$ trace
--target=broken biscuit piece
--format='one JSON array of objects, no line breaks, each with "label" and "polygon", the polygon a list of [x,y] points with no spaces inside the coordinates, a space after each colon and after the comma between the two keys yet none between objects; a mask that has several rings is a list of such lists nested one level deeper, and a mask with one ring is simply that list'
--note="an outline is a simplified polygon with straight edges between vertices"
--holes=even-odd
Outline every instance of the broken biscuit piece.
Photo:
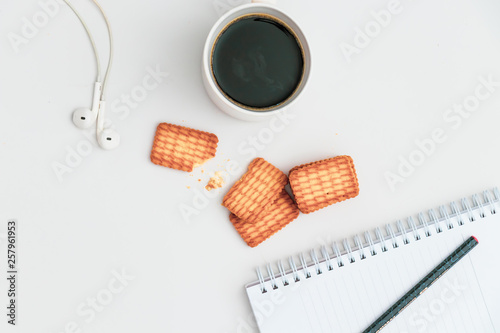
[{"label": "broken biscuit piece", "polygon": [[162,123],[158,125],[151,153],[151,161],[155,164],[183,171],[190,172],[196,167],[201,165],[215,156],[218,140],[217,136],[214,134],[167,123]]}]

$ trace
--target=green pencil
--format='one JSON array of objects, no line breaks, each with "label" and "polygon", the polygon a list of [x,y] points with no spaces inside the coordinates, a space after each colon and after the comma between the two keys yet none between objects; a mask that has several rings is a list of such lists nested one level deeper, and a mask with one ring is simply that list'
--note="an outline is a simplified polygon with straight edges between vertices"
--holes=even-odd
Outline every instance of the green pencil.
[{"label": "green pencil", "polygon": [[421,280],[392,306],[371,324],[368,328],[363,331],[363,333],[374,333],[378,332],[382,329],[393,319],[414,301],[419,296],[426,290],[445,273],[456,263],[465,256],[478,244],[478,239],[472,236],[461,245]]}]

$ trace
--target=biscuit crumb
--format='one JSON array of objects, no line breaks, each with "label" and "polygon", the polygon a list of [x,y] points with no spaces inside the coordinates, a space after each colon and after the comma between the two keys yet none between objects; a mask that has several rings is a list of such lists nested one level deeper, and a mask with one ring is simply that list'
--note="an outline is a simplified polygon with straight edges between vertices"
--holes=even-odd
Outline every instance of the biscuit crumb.
[{"label": "biscuit crumb", "polygon": [[214,189],[222,187],[225,183],[222,176],[220,172],[215,172],[214,176],[210,178],[210,179],[208,183],[205,187],[206,190],[210,191]]}]

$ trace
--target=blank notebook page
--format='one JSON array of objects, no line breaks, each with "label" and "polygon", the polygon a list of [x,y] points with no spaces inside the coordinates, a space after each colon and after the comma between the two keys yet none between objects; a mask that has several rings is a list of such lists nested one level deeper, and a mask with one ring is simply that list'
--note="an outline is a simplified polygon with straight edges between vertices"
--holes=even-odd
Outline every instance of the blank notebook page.
[{"label": "blank notebook page", "polygon": [[[286,272],[281,262],[276,270],[269,266],[267,278],[247,286],[247,293],[261,333],[310,332],[361,332],[365,329],[471,235],[478,237],[479,244],[385,327],[382,332],[402,333],[407,332],[494,332],[500,329],[500,264],[497,245],[500,233],[500,211],[498,190],[492,200],[490,193],[485,192],[483,201],[477,196],[473,197],[473,206],[462,200],[462,209],[442,207],[440,217],[432,210],[427,214],[418,215],[418,226],[411,217],[405,227],[399,222],[397,234],[392,227],[386,228],[388,236],[383,236],[379,229],[376,233],[380,238],[365,233],[363,242],[358,238],[356,248],[344,243],[344,251],[335,256],[335,246],[322,256],[322,261],[313,252],[311,261],[302,266],[300,259],[290,263],[290,270]],[[281,271],[286,274],[274,274]]]}]

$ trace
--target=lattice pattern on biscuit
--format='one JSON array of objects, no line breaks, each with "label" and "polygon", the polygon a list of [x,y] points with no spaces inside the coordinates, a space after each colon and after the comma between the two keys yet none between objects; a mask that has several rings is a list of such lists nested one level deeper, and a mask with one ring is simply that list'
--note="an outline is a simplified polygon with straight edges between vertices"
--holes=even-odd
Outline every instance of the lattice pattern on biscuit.
[{"label": "lattice pattern on biscuit", "polygon": [[322,162],[323,160],[321,161],[311,162],[296,166],[289,170],[288,175],[288,176],[294,171],[310,165],[312,165],[316,163]]},{"label": "lattice pattern on biscuit", "polygon": [[196,167],[202,164],[215,156],[218,140],[217,135],[185,127],[166,123],[162,123],[158,125],[151,154],[151,161],[155,164],[179,170],[190,172]]},{"label": "lattice pattern on biscuit", "polygon": [[251,247],[255,247],[267,239],[287,225],[299,216],[299,211],[296,205],[285,190],[283,189],[276,200],[270,205],[265,216],[253,223],[248,223],[232,213],[230,215],[230,220],[235,228],[246,243]]},{"label": "lattice pattern on biscuit", "polygon": [[234,214],[248,223],[253,223],[263,215],[268,207],[278,196],[284,187],[288,182],[287,176],[282,172],[271,164],[261,158],[256,158],[250,164],[247,171],[240,180],[236,182],[223,199],[223,205],[227,208]]},{"label": "lattice pattern on biscuit", "polygon": [[359,186],[352,158],[348,156],[339,156],[337,157],[310,163],[299,166],[292,169],[289,174],[291,187],[300,211],[307,214],[335,203],[355,197],[359,194]]}]

